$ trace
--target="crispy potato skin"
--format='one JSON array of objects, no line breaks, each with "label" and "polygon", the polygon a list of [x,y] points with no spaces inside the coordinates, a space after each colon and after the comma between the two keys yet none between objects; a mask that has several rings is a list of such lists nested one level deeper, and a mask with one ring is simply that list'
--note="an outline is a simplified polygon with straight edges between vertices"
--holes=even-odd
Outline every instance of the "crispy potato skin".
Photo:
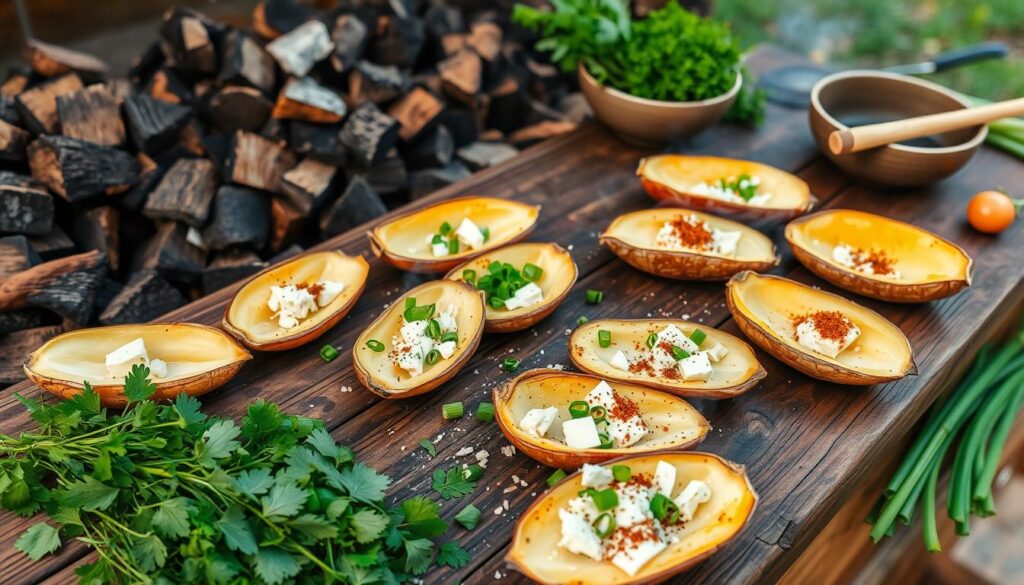
[{"label": "crispy potato skin", "polygon": [[602,235],[599,239],[599,243],[607,247],[627,264],[644,272],[661,277],[682,280],[695,280],[718,281],[727,280],[736,273],[746,270],[761,272],[769,270],[780,262],[777,255],[773,261],[757,262],[715,257],[680,251],[666,251],[646,249],[630,245],[615,237]]},{"label": "crispy potato skin", "polygon": [[805,206],[792,209],[782,209],[759,207],[754,207],[747,205],[678,191],[666,185],[641,176],[640,180],[642,185],[649,195],[657,201],[691,209],[729,216],[733,218],[749,220],[772,220],[785,221],[809,212],[817,201],[813,196],[809,198]]}]

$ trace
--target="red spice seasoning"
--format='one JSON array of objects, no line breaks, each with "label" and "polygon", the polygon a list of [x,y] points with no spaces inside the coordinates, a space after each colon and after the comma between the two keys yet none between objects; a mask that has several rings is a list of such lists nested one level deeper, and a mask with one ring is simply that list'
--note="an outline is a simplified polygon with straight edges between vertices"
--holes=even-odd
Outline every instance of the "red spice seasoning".
[{"label": "red spice seasoning", "polygon": [[853,327],[852,322],[839,311],[819,311],[812,314],[800,317],[794,318],[794,328],[798,327],[805,321],[810,320],[817,331],[822,338],[841,342],[846,339],[849,332]]},{"label": "red spice seasoning", "polygon": [[618,527],[609,539],[605,552],[605,558],[610,559],[620,552],[628,552],[636,549],[644,542],[655,540],[660,540],[652,520],[648,520],[626,527]]},{"label": "red spice seasoning", "polygon": [[627,420],[639,415],[640,411],[639,406],[633,401],[627,397],[623,396],[617,392],[613,392],[613,399],[615,403],[609,413],[612,418],[623,420]]},{"label": "red spice seasoning", "polygon": [[[678,239],[681,245],[685,247],[700,250],[709,249],[714,241],[711,233],[707,228],[705,223],[695,216],[687,216],[681,215],[668,222],[672,229],[673,236]],[[693,223],[690,222],[692,217]]]},{"label": "red spice seasoning", "polygon": [[851,248],[851,255],[854,267],[859,270],[863,270],[869,266],[874,275],[889,275],[895,272],[893,265],[894,261],[886,255],[884,251],[868,251],[858,248]]}]

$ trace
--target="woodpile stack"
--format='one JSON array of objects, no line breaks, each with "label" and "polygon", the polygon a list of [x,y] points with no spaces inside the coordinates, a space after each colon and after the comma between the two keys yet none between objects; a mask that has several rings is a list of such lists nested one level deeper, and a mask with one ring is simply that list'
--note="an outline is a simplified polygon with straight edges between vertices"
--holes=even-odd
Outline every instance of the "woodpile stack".
[{"label": "woodpile stack", "polygon": [[[586,113],[570,75],[563,75],[530,49],[535,39],[509,22],[510,3],[467,0],[380,0],[344,1],[263,0],[254,11],[249,29],[237,29],[182,6],[167,10],[153,44],[139,57],[125,79],[116,76],[96,57],[33,40],[24,49],[25,64],[0,84],[0,344],[7,348],[33,348],[60,331],[82,326],[146,321],[251,274],[318,241],[357,226],[393,208],[515,155],[520,148],[575,127]],[[21,352],[6,351],[0,361],[0,384],[21,380]]]}]

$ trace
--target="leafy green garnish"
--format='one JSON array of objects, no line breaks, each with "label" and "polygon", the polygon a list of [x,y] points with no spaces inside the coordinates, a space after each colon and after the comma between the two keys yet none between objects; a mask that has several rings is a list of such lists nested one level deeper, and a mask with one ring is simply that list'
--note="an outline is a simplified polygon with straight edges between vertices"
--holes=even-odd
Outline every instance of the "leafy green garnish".
[{"label": "leafy green garnish", "polygon": [[476,486],[476,481],[470,480],[466,477],[463,469],[459,467],[454,467],[446,471],[441,469],[435,470],[432,477],[433,481],[432,486],[444,499],[448,500],[467,495],[475,490]]},{"label": "leafy green garnish", "polygon": [[421,439],[418,444],[426,450],[430,456],[432,458],[436,456],[436,448],[434,444],[428,439]]},{"label": "leafy green garnish", "polygon": [[438,565],[454,568],[460,568],[466,566],[470,560],[470,556],[468,552],[463,549],[454,541],[449,541],[442,544],[439,549],[437,554],[436,561]]}]

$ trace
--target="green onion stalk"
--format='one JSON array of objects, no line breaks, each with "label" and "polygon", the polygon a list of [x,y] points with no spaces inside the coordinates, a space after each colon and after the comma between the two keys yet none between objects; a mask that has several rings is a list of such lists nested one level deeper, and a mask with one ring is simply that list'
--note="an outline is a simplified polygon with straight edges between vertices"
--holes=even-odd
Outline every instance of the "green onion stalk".
[{"label": "green onion stalk", "polygon": [[[1012,117],[991,122],[988,126],[989,132],[986,139],[986,143],[1024,160],[1024,118]],[[992,103],[988,100],[963,94],[958,94],[965,100],[975,106]]]}]

